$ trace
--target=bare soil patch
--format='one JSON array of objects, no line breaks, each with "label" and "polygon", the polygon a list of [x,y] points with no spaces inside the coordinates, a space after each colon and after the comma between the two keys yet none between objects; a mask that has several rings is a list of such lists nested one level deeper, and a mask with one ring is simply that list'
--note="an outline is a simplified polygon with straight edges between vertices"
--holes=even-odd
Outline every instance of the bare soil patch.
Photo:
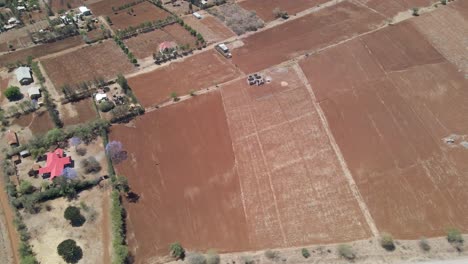
[{"label": "bare soil patch", "polygon": [[370,8],[391,19],[395,16],[400,12],[404,12],[416,7],[420,8],[422,7],[426,7],[430,5],[440,1],[434,0],[353,0],[365,5]]},{"label": "bare soil patch", "polygon": [[[83,6],[86,0],[51,0],[49,1],[49,5],[55,13],[61,10],[68,10],[72,8],[76,8],[80,6]],[[68,7],[69,5],[70,7],[70,8]]]},{"label": "bare soil patch", "polygon": [[132,88],[142,105],[146,107],[160,103],[168,99],[171,93],[175,92],[179,95],[188,94],[192,89],[194,91],[219,84],[235,78],[241,73],[227,60],[216,51],[210,50],[187,58],[183,61],[172,63],[164,67],[160,68],[148,73],[143,74],[133,77],[128,80],[129,84]]},{"label": "bare soil patch", "polygon": [[433,46],[451,62],[457,66],[461,70],[468,74],[468,21],[461,11],[462,1],[458,1],[446,6],[441,5],[437,10],[424,14],[417,19],[411,21],[416,27],[430,41]]},{"label": "bare soil patch", "polygon": [[234,32],[228,28],[220,21],[218,19],[207,14],[204,14],[202,19],[198,19],[193,16],[189,16],[184,18],[184,22],[188,24],[198,32],[200,32],[204,38],[208,43],[212,43],[221,41],[228,38],[235,36]]},{"label": "bare soil patch", "polygon": [[29,128],[33,134],[34,135],[39,135],[44,134],[55,127],[47,111],[39,111],[25,115],[23,115],[17,119],[15,119],[12,123],[18,125],[25,128]]},{"label": "bare soil patch", "polygon": [[357,34],[369,31],[376,28],[385,19],[380,15],[375,13],[364,7],[347,2],[341,3],[324,9],[317,12],[272,28],[250,36],[243,40],[245,45],[237,49],[233,50],[233,62],[237,65],[245,72],[253,72],[268,68],[271,65],[275,65],[311,51],[318,49],[351,37]]},{"label": "bare soil patch", "polygon": [[118,172],[128,177],[132,190],[140,195],[139,202],[125,204],[128,215],[127,224],[129,245],[134,254],[137,263],[148,263],[152,257],[168,255],[168,244],[179,240],[185,247],[203,251],[213,247],[222,250],[243,250],[247,245],[248,239],[245,219],[240,196],[241,192],[235,166],[234,154],[221,99],[219,92],[215,92],[149,113],[136,119],[134,126],[112,126],[111,138],[122,142],[129,155],[128,160],[117,166]]},{"label": "bare soil patch", "polygon": [[84,44],[81,36],[74,36],[66,39],[51,43],[39,45],[25,49],[23,49],[2,55],[0,57],[0,64],[5,65],[9,63],[14,63],[18,61],[22,61],[25,62],[27,57],[31,56],[34,58],[39,58],[46,55],[51,54],[58,52]]},{"label": "bare soil patch", "polygon": [[[42,263],[65,263],[62,258],[58,255],[57,250],[58,244],[67,239],[74,239],[82,249],[83,253],[83,257],[79,262],[93,264],[102,262],[104,247],[102,239],[103,228],[102,223],[103,214],[110,213],[107,211],[103,211],[102,206],[103,195],[107,195],[107,193],[97,188],[88,191],[84,191],[79,194],[79,198],[70,202],[63,198],[56,199],[43,204],[43,209],[37,214],[32,215],[23,213],[24,221],[32,237],[31,242],[35,254],[38,260]],[[80,210],[87,220],[82,227],[72,227],[68,221],[63,217],[64,211],[69,205],[80,207],[80,202],[84,202],[89,207],[89,211]],[[52,209],[48,212],[44,207],[47,205]]]},{"label": "bare soil patch", "polygon": [[120,48],[116,45],[114,41],[110,40],[99,44],[82,48],[59,56],[43,60],[42,63],[48,75],[54,84],[57,90],[61,92],[60,87],[66,84],[72,85],[86,81],[90,81],[96,78],[102,77],[103,79],[113,78],[119,73],[130,73],[134,68]]},{"label": "bare soil patch", "polygon": [[143,59],[152,56],[153,53],[159,52],[159,44],[165,41],[172,41],[176,42],[179,46],[188,44],[192,48],[196,46],[197,39],[181,26],[178,24],[174,24],[164,27],[163,29],[159,29],[146,33],[140,34],[134,37],[124,40],[124,42],[133,54],[139,59]]},{"label": "bare soil patch", "polygon": [[70,113],[70,108],[63,108],[67,111],[63,111],[61,117],[64,125],[73,125],[87,122],[93,120],[97,118],[97,114],[94,106],[92,98],[87,98],[76,102],[70,103],[72,107]]},{"label": "bare soil patch", "polygon": [[274,9],[278,8],[282,11],[286,11],[289,15],[293,15],[304,10],[329,1],[330,0],[296,0],[292,1],[276,0],[265,0],[261,1],[251,0],[247,0],[238,3],[242,8],[256,12],[259,17],[265,21],[271,21],[276,19],[273,13]]},{"label": "bare soil patch", "polygon": [[101,1],[97,1],[89,4],[89,7],[92,12],[95,16],[102,16],[100,15],[107,16],[112,15],[114,12],[111,7],[117,8],[116,9],[127,4],[134,2],[136,0],[103,0]]},{"label": "bare soil patch", "polygon": [[107,14],[110,18],[113,24],[111,27],[114,29],[123,29],[127,28],[131,26],[136,26],[149,21],[162,20],[171,15],[164,10],[156,6],[151,3],[145,1],[129,8]]},{"label": "bare soil patch", "polygon": [[138,36],[134,37],[124,40],[125,45],[131,50],[135,57],[139,59],[143,59],[152,56],[153,53],[158,52],[159,48],[159,44],[165,41],[175,41],[175,39],[165,31],[158,29],[147,33],[139,34]]},{"label": "bare soil patch", "polygon": [[[379,230],[392,233],[397,238],[414,239],[424,236],[439,236],[445,233],[447,227],[454,226],[466,231],[468,227],[466,220],[467,205],[463,201],[467,199],[468,182],[465,177],[468,167],[464,161],[468,156],[468,150],[460,144],[468,128],[468,121],[463,116],[468,109],[465,102],[468,98],[467,86],[468,82],[456,68],[444,59],[410,23],[405,22],[348,42],[308,58],[301,63],[328,121],[329,125],[359,189]],[[449,145],[443,140],[447,137],[453,137],[456,141]]]}]

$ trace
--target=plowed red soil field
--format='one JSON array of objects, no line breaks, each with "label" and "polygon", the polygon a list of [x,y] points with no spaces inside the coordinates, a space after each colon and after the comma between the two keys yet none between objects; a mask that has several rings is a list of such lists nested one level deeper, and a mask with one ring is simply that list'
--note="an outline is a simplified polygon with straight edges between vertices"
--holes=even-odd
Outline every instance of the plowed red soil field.
[{"label": "plowed red soil field", "polygon": [[382,16],[364,7],[347,2],[343,2],[334,6],[326,8],[320,11],[283,24],[253,35],[244,39],[245,45],[240,48],[233,50],[233,62],[237,65],[245,72],[253,72],[261,70],[306,53],[329,45],[351,37],[357,34],[369,31],[377,27],[384,19]]},{"label": "plowed red soil field", "polygon": [[129,177],[130,185],[141,197],[137,204],[125,204],[129,215],[128,228],[131,248],[136,258],[136,263],[145,263],[154,256],[168,255],[167,246],[174,241],[180,241],[187,249],[202,251],[212,248],[225,252],[296,246],[306,244],[345,241],[370,237],[369,228],[352,193],[308,92],[292,69],[275,69],[266,73],[274,79],[270,84],[259,87],[247,86],[244,79],[234,82],[216,91],[152,112],[137,119],[134,125],[112,127],[111,139],[121,141],[130,155],[128,160],[117,166],[118,172]]},{"label": "plowed red soil field", "polygon": [[184,22],[188,24],[198,32],[200,32],[208,43],[212,43],[221,41],[231,37],[235,36],[235,33],[227,27],[220,21],[216,18],[215,18],[206,14],[202,19],[198,19],[193,16],[188,16],[184,18]]},{"label": "plowed red soil field", "polygon": [[124,40],[125,45],[132,51],[136,58],[141,59],[152,56],[152,54],[159,51],[159,44],[165,41],[176,41],[173,37],[166,32],[158,29],[147,33],[140,34],[137,36]]},{"label": "plowed red soil field", "polygon": [[55,57],[43,60],[42,63],[48,75],[54,84],[57,90],[61,91],[60,87],[66,84],[72,85],[86,81],[90,81],[98,77],[102,77],[106,79],[115,77],[120,73],[129,73],[135,68],[129,61],[121,49],[116,45],[114,41],[110,40],[97,45],[89,46]]},{"label": "plowed red soil field", "polygon": [[69,113],[65,113],[65,111],[61,112],[62,116],[61,117],[64,124],[65,125],[73,125],[87,122],[93,120],[97,118],[97,114],[91,98],[86,98],[88,99],[79,100],[81,101],[71,103],[74,112],[73,114]]},{"label": "plowed red soil field", "polygon": [[36,46],[29,48],[16,51],[0,56],[0,64],[5,65],[9,63],[14,63],[19,60],[25,62],[27,57],[30,56],[37,58],[50,54],[51,54],[71,48],[78,46],[84,43],[81,36],[76,36],[74,37],[66,38],[66,39],[51,43]]},{"label": "plowed red soil field", "polygon": [[461,70],[468,74],[468,13],[463,14],[462,9],[463,1],[458,1],[446,6],[441,5],[438,9],[432,12],[424,14],[417,19],[412,20],[412,21],[418,30],[423,33],[433,46],[451,62],[457,66]]},{"label": "plowed red soil field", "polygon": [[234,155],[220,95],[216,92],[144,115],[136,120],[135,127],[118,126],[112,127],[111,138],[122,142],[129,154],[129,159],[116,167],[119,173],[128,176],[132,190],[142,196],[136,204],[125,204],[129,216],[127,224],[129,244],[136,258],[136,263],[147,263],[150,258],[156,255],[167,255],[169,243],[179,241],[187,248],[203,250],[211,248],[242,250],[248,241],[245,219],[240,195],[241,191],[235,165]]},{"label": "plowed red soil field", "polygon": [[71,8],[75,8],[81,6],[85,5],[84,4],[83,0],[51,0],[49,1],[49,5],[55,13],[61,10],[68,10],[71,9],[67,6],[70,5]]},{"label": "plowed red soil field", "polygon": [[13,123],[18,125],[22,127],[26,127],[30,129],[34,136],[37,136],[45,133],[54,128],[54,125],[47,111],[40,111],[42,112],[37,112],[26,115],[24,115],[19,118],[14,120]]},{"label": "plowed red soil field", "polygon": [[192,48],[196,46],[195,45],[197,39],[181,26],[178,24],[172,24],[174,25],[167,26],[162,29],[158,29],[153,31],[141,34],[124,40],[124,42],[133,54],[139,59],[143,59],[152,56],[153,53],[159,52],[159,46],[162,42],[167,41],[173,41],[180,45],[184,45],[189,44]]},{"label": "plowed red soil field", "polygon": [[[113,12],[108,14],[113,24],[111,27],[114,29],[123,29],[127,28],[131,26],[137,26],[141,24],[141,23],[158,20],[162,20],[166,18],[171,15],[171,14],[162,9],[157,7],[149,2],[143,2],[123,10],[117,11],[117,15]],[[130,11],[133,10],[133,12]]]},{"label": "plowed red soil field", "polygon": [[187,58],[180,62],[171,63],[167,66],[157,69],[151,72],[139,75],[129,79],[128,81],[139,100],[145,107],[161,103],[169,98],[171,93],[175,92],[179,95],[187,94],[192,90],[197,90],[219,84],[238,77],[240,73],[230,62],[213,49]]},{"label": "plowed red soil field", "polygon": [[[468,94],[468,82],[456,68],[444,59],[410,23],[404,22],[335,47],[302,61],[301,65],[309,80],[327,119],[334,137],[351,171],[361,193],[379,230],[389,232],[398,238],[415,239],[424,236],[444,235],[447,227],[456,226],[464,231],[468,230],[468,206],[465,202],[468,197],[467,159],[468,150],[459,143],[467,139],[468,122],[466,118]],[[456,142],[448,145],[443,139],[451,135]]]},{"label": "plowed red soil field", "polygon": [[271,21],[276,19],[273,13],[274,9],[278,8],[282,11],[286,11],[289,15],[293,15],[299,12],[303,11],[307,9],[329,1],[330,0],[295,0],[291,1],[277,0],[264,0],[260,1],[254,0],[246,0],[238,3],[242,8],[256,12],[259,17],[265,21]]},{"label": "plowed red soil field", "polygon": [[389,18],[393,18],[395,16],[400,12],[407,11],[415,7],[425,7],[429,6],[434,3],[440,1],[434,0],[353,0],[365,5],[370,8]]},{"label": "plowed red soil field", "polygon": [[114,12],[111,7],[117,8],[116,9],[120,7],[130,3],[135,2],[135,0],[101,0],[103,1],[98,1],[89,5],[89,8],[95,16],[108,16],[113,14]]}]

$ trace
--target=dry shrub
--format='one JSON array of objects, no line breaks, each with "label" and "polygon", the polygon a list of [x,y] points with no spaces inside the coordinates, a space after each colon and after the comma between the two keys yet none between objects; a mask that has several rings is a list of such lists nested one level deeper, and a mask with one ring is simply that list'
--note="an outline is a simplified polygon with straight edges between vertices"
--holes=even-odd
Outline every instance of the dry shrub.
[{"label": "dry shrub", "polygon": [[255,31],[260,28],[264,27],[264,22],[257,16],[255,12],[248,11],[242,8],[236,4],[226,4],[221,6],[214,8],[209,9],[209,12],[216,16],[220,19],[225,22],[227,26],[231,28],[236,34],[241,35],[249,31]]}]

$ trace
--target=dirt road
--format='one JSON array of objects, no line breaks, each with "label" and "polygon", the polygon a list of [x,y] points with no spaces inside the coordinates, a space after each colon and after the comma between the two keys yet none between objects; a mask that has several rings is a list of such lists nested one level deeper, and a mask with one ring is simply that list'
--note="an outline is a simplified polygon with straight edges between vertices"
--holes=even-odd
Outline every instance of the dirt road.
[{"label": "dirt road", "polygon": [[0,170],[0,189],[3,191],[0,191],[0,240],[4,246],[0,249],[0,259],[8,261],[4,263],[19,263],[18,254],[17,256],[18,248],[18,235],[15,228],[13,223],[14,215],[9,203],[7,195],[5,191],[3,176],[3,174]]}]

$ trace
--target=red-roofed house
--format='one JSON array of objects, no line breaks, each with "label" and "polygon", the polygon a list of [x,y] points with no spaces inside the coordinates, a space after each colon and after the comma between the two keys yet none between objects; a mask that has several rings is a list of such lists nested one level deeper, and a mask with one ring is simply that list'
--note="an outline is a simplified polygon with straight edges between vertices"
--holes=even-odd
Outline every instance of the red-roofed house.
[{"label": "red-roofed house", "polygon": [[50,176],[50,180],[52,180],[56,177],[61,175],[65,166],[71,163],[71,158],[69,157],[64,157],[64,150],[59,148],[55,150],[55,151],[47,153],[47,157],[46,166],[42,168],[39,169],[39,173],[47,175],[48,173]]},{"label": "red-roofed house", "polygon": [[162,53],[166,51],[167,50],[174,49],[178,46],[177,45],[175,42],[169,41],[166,41],[162,42],[159,46],[159,51]]}]

